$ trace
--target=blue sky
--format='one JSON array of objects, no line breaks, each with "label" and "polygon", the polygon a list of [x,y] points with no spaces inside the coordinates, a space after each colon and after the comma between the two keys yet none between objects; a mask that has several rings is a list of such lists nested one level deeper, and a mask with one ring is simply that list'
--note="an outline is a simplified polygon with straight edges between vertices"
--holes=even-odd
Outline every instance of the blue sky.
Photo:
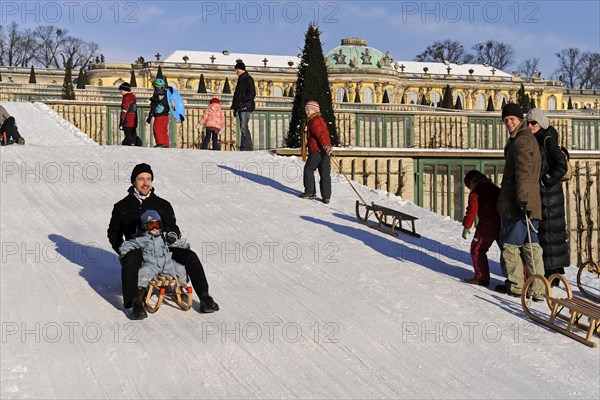
[{"label": "blue sky", "polygon": [[557,66],[555,52],[570,47],[577,47],[584,51],[600,52],[600,0],[572,1],[351,1],[270,1],[98,1],[19,1],[3,0],[0,4],[0,22],[3,26],[15,20],[22,28],[49,24],[68,29],[72,35],[100,44],[107,61],[133,62],[140,55],[151,61],[157,51],[165,56],[176,50],[228,51],[281,55],[298,54],[303,44],[305,30],[310,22],[317,22],[322,32],[322,43],[325,51],[339,45],[342,37],[358,37],[366,39],[369,45],[384,52],[389,50],[395,60],[411,60],[436,40],[452,39],[461,42],[468,51],[473,44],[491,39],[512,44],[516,52],[516,63],[507,68],[508,73],[526,59],[539,57],[542,76],[548,78]]}]

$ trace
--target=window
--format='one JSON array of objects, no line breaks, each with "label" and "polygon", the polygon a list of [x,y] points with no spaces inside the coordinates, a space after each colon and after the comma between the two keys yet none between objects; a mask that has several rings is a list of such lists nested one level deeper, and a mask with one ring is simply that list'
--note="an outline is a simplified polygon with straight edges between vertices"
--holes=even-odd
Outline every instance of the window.
[{"label": "window", "polygon": [[283,89],[279,86],[274,86],[273,89],[273,96],[276,97],[283,97]]},{"label": "window", "polygon": [[418,94],[414,91],[409,91],[408,94],[406,101],[409,104],[418,104]]},{"label": "window", "polygon": [[338,87],[336,90],[336,102],[339,103],[344,102],[344,96],[346,92],[344,88],[342,87]]},{"label": "window", "polygon": [[365,87],[363,90],[363,103],[370,103],[370,104],[374,102],[373,90],[369,87]]},{"label": "window", "polygon": [[434,91],[433,93],[432,91],[431,99],[432,103],[431,105],[435,107],[439,107],[440,105],[441,100],[441,96],[438,91]]},{"label": "window", "polygon": [[550,96],[548,99],[548,110],[556,110],[557,105],[557,101],[555,96]]},{"label": "window", "polygon": [[481,110],[485,110],[486,108],[486,97],[484,94],[480,93],[479,93],[476,98],[476,109]]}]

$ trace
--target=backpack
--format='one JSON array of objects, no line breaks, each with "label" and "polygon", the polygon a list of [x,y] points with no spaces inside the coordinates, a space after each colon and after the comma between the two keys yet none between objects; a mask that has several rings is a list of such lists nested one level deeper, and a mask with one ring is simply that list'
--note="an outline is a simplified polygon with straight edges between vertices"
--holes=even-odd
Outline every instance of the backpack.
[{"label": "backpack", "polygon": [[[569,181],[572,179],[573,175],[573,169],[572,165],[570,161],[570,155],[568,151],[564,146],[560,146],[560,149],[562,153],[565,158],[567,166],[567,170],[565,174],[560,178],[561,182]],[[544,147],[546,150],[546,140],[551,136],[546,136],[544,139]]]}]

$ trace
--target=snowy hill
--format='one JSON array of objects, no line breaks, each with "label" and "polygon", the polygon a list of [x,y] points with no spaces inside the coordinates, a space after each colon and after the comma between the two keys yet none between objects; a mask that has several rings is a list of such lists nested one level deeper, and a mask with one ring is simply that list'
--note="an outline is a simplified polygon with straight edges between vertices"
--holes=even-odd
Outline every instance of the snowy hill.
[{"label": "snowy hill", "polygon": [[[16,118],[27,145],[1,147],[1,218],[1,398],[505,398],[600,398],[600,353],[525,318],[519,300],[460,282],[471,273],[469,242],[461,239],[461,224],[422,209],[403,199],[356,185],[364,199],[418,216],[419,239],[401,233],[397,239],[356,223],[354,209],[356,195],[342,176],[334,177],[332,202],[328,205],[296,197],[302,190],[302,163],[296,159],[277,157],[265,152],[230,152],[98,146],[42,104],[2,103]],[[193,310],[186,312],[167,305],[144,321],[129,321],[121,306],[120,264],[105,237],[113,203],[126,196],[131,168],[140,161],[153,165],[156,194],[171,201],[184,236],[201,257],[213,294],[222,311],[200,315],[196,295]],[[493,286],[501,281],[496,247],[492,255]]]}]

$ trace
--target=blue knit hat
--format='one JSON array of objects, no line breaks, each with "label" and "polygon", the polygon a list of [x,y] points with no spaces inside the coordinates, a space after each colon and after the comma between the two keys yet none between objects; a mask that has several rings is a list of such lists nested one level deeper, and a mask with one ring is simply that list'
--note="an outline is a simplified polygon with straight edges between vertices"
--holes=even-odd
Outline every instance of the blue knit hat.
[{"label": "blue knit hat", "polygon": [[142,224],[144,225],[152,221],[161,221],[161,218],[158,212],[154,210],[147,210],[142,214],[141,219]]}]

